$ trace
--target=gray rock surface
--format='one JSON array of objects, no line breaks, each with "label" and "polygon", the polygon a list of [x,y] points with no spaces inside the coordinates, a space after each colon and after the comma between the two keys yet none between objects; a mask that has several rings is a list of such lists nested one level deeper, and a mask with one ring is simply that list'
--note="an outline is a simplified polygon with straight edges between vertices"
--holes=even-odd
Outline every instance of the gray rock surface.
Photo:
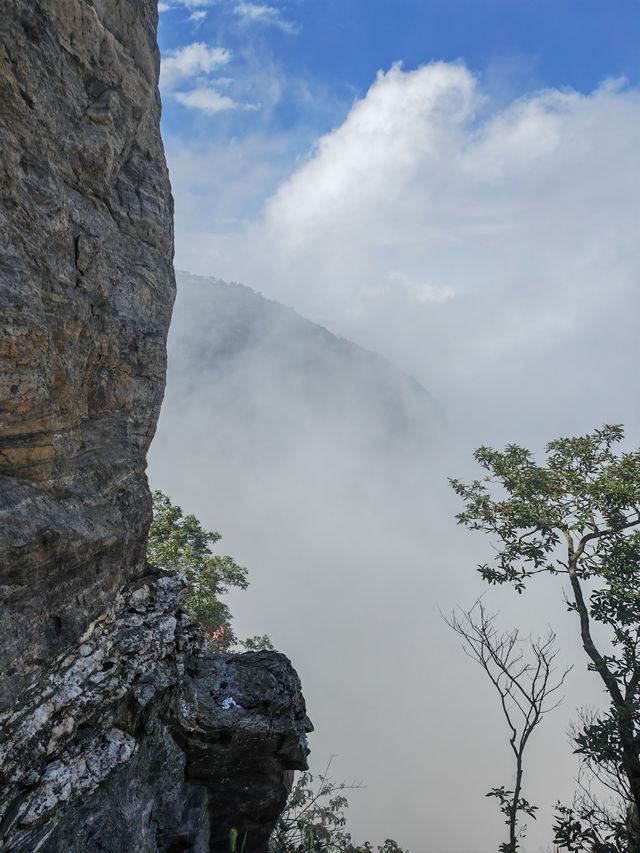
[{"label": "gray rock surface", "polygon": [[155,0],[0,0],[0,512],[0,584],[1,588],[0,707],[36,676],[50,657],[77,638],[128,578],[141,571],[151,504],[144,471],[164,389],[166,336],[174,298],[172,200],[159,129],[157,12]]},{"label": "gray rock surface", "polygon": [[155,0],[0,0],[0,851],[63,853],[182,851],[227,851],[231,827],[247,837],[245,853],[262,853],[289,790],[293,769],[305,766],[307,720],[299,681],[288,660],[277,653],[214,655],[181,607],[182,580],[144,565],[151,502],[145,474],[147,448],[154,433],[165,382],[165,343],[174,297],[172,200],[159,130],[157,11]]},{"label": "gray rock surface", "polygon": [[228,851],[230,829],[247,836],[246,853],[262,853],[291,786],[292,770],[306,768],[306,734],[310,727],[298,678],[286,656],[271,651],[213,655],[180,604],[182,581],[173,574],[150,573],[130,583],[107,610],[88,627],[79,644],[51,661],[41,680],[31,688],[28,702],[0,716],[2,784],[0,811],[0,850],[68,853],[143,851]]}]

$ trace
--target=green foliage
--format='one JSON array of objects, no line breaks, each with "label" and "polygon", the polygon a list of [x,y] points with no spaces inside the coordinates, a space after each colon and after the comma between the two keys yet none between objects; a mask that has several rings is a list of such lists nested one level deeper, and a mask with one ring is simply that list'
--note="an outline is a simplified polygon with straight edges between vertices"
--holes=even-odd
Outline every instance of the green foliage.
[{"label": "green foliage", "polygon": [[561,849],[577,853],[628,853],[635,850],[633,839],[626,827],[625,815],[605,812],[598,802],[589,803],[586,799],[578,797],[571,806],[556,804],[556,819],[553,827],[556,845]]},{"label": "green foliage", "polygon": [[329,764],[324,774],[318,776],[316,782],[313,775],[307,772],[301,774],[291,792],[286,809],[279,819],[269,844],[269,853],[375,853],[405,853],[395,841],[388,839],[382,844],[374,848],[369,841],[359,845],[354,844],[351,834],[345,829],[346,823],[345,811],[349,805],[344,792],[361,786],[335,782],[328,776]]},{"label": "green foliage", "polygon": [[172,504],[169,498],[159,490],[152,493],[153,501],[153,520],[149,532],[147,558],[150,564],[183,573],[188,585],[188,593],[185,603],[188,610],[203,626],[208,634],[223,639],[222,645],[230,645],[234,640],[230,627],[231,616],[228,607],[219,598],[233,588],[246,589],[248,585],[246,569],[240,566],[229,556],[215,555],[210,548],[221,539],[220,533],[206,531],[194,515],[184,515],[180,507]]},{"label": "green foliage", "polygon": [[[521,813],[525,814],[534,819],[538,810],[538,806],[533,805],[523,797],[517,795],[517,791],[513,790],[508,790],[503,786],[493,788],[484,796],[489,797],[493,797],[498,800],[500,811],[505,816],[505,823],[509,825],[514,815]],[[501,843],[498,848],[499,853],[516,853],[520,846],[519,839],[525,835],[526,828],[522,828],[518,837],[505,842]]]},{"label": "green foliage", "polygon": [[274,650],[274,647],[269,637],[266,635],[257,635],[241,641],[241,646],[248,651],[253,651]]},{"label": "green foliage", "polygon": [[[640,814],[640,529],[640,451],[618,453],[617,446],[623,439],[623,427],[613,424],[582,437],[559,439],[548,444],[546,465],[537,465],[529,450],[509,444],[502,453],[483,446],[474,455],[486,475],[466,485],[455,479],[450,483],[466,507],[457,517],[460,524],[489,534],[497,550],[493,563],[478,566],[482,577],[491,584],[510,583],[521,594],[532,576],[542,573],[562,576],[569,584],[568,610],[576,614],[582,643],[590,669],[597,673],[608,693],[609,707],[595,718],[586,719],[574,736],[575,750],[582,758],[583,768],[610,787],[614,795],[613,808],[599,803],[587,787],[571,807],[559,807],[556,825],[556,843],[566,850],[640,851],[640,831],[625,804]],[[593,637],[594,624],[603,640],[600,648]]]},{"label": "green foliage", "polygon": [[[621,426],[606,426],[585,437],[560,439],[547,444],[548,466],[537,466],[530,451],[513,444],[501,452],[482,446],[473,456],[487,473],[485,477],[468,485],[452,478],[451,485],[465,503],[465,510],[456,516],[460,524],[496,536],[500,544],[494,564],[479,566],[482,576],[491,583],[513,583],[520,593],[527,579],[543,570],[552,573],[574,569],[582,579],[598,575],[612,584],[607,597],[612,605],[635,602],[634,617],[638,615],[637,600],[628,583],[633,566],[628,558],[639,554],[640,542],[637,533],[626,539],[627,531],[638,523],[638,507],[640,503],[640,451],[616,455],[612,448],[624,438]],[[557,545],[573,542],[565,561],[558,557]],[[615,623],[616,612],[609,614]]]}]

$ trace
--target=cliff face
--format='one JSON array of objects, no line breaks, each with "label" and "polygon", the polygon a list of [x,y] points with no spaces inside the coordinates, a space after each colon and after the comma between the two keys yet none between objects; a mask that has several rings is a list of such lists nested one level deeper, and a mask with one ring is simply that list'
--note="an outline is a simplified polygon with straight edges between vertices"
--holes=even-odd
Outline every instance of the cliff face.
[{"label": "cliff face", "polygon": [[292,768],[305,766],[307,722],[299,682],[286,657],[274,654],[211,656],[181,607],[179,579],[145,569],[144,555],[151,501],[144,471],[164,389],[166,336],[174,297],[172,203],[159,129],[157,12],[154,0],[11,0],[0,5],[0,585],[0,850],[88,851],[227,850],[230,827],[248,832],[246,852],[264,850],[271,825],[284,804]]},{"label": "cliff face", "polygon": [[166,336],[174,297],[172,203],[159,129],[160,103],[156,85],[159,57],[155,39],[156,11],[153,0],[10,0],[0,15],[0,408],[0,549],[3,593],[0,704],[30,680],[50,657],[79,636],[126,580],[141,569],[151,505],[144,471],[146,452],[154,432],[164,387]]}]

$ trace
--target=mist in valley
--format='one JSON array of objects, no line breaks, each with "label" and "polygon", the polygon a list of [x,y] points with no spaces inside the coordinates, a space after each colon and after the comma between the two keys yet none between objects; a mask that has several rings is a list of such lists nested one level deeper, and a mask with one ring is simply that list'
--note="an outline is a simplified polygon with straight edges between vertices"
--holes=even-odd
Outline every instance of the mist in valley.
[{"label": "mist in valley", "polygon": [[[315,732],[310,738],[312,768],[320,772],[333,754],[333,777],[367,785],[350,796],[349,824],[356,838],[393,839],[416,853],[471,853],[494,848],[503,833],[497,806],[483,794],[511,780],[511,758],[497,700],[480,669],[465,657],[439,612],[470,605],[485,591],[487,607],[501,610],[501,625],[541,634],[552,624],[560,643],[559,665],[577,662],[567,682],[566,700],[536,732],[525,768],[525,796],[542,808],[522,847],[534,853],[551,845],[551,809],[556,800],[571,800],[576,769],[566,731],[578,705],[603,701],[599,685],[582,660],[574,617],[565,611],[558,578],[536,581],[522,597],[506,589],[487,589],[473,568],[493,553],[490,542],[455,525],[460,506],[446,478],[475,478],[474,448],[516,442],[540,453],[549,439],[588,432],[605,423],[625,423],[630,447],[640,445],[637,322],[640,294],[637,284],[640,98],[622,84],[606,84],[588,96],[553,89],[507,104],[494,104],[480,81],[462,65],[439,63],[410,72],[396,67],[382,74],[337,127],[266,196],[259,213],[222,224],[217,192],[222,173],[169,153],[177,206],[177,266],[183,268],[170,336],[167,393],[149,464],[150,483],[223,535],[222,548],[250,570],[251,589],[229,597],[239,636],[267,633],[299,670]],[[254,141],[235,158],[247,157],[242,201],[225,187],[225,216],[241,211],[252,170],[263,169]],[[231,287],[209,276],[241,281],[255,289]],[[211,144],[211,163],[225,156]]]},{"label": "mist in valley", "polygon": [[[474,477],[473,436],[452,422],[445,406],[383,359],[338,339],[242,287],[182,274],[170,338],[168,386],[162,417],[150,458],[150,482],[223,536],[222,549],[250,569],[250,591],[229,596],[239,636],[266,633],[298,666],[316,732],[311,738],[311,767],[319,772],[332,755],[334,777],[367,785],[351,795],[350,824],[356,837],[380,840],[392,836],[412,850],[470,851],[488,848],[502,831],[495,806],[483,796],[491,786],[509,782],[511,769],[504,725],[495,696],[483,675],[462,653],[458,641],[439,616],[458,604],[468,606],[485,590],[473,566],[492,555],[489,543],[457,527],[453,516],[461,509],[447,482],[447,476]],[[600,700],[598,684],[579,664],[569,680],[567,701],[539,730],[527,765],[526,794],[543,808],[540,820],[529,829],[529,851],[549,841],[550,808],[557,798],[570,799],[575,769],[565,731],[577,704]],[[502,610],[502,624],[541,634],[552,623],[562,639],[562,662],[571,662],[578,647],[576,630],[551,581],[535,585],[522,599],[507,589],[487,593],[488,606]],[[463,797],[465,821],[455,818]]]}]

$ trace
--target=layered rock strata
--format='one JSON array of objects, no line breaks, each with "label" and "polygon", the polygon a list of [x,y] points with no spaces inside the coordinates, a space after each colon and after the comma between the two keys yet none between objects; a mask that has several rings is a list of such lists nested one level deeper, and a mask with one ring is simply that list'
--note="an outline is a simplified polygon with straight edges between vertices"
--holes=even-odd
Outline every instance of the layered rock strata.
[{"label": "layered rock strata", "polygon": [[172,201],[159,130],[157,12],[155,0],[0,0],[0,850],[26,853],[227,851],[232,828],[246,837],[245,853],[263,853],[273,823],[284,804],[293,769],[305,766],[307,722],[299,682],[287,659],[278,654],[212,655],[181,607],[181,579],[147,569],[144,556],[151,507],[144,466],[164,390],[166,337],[174,297]]},{"label": "layered rock strata", "polygon": [[141,570],[151,502],[143,470],[164,390],[166,337],[174,298],[172,200],[159,129],[157,10],[154,0],[1,0],[0,9],[0,580],[1,592],[0,707],[42,670],[52,656],[76,639],[127,579]]}]

